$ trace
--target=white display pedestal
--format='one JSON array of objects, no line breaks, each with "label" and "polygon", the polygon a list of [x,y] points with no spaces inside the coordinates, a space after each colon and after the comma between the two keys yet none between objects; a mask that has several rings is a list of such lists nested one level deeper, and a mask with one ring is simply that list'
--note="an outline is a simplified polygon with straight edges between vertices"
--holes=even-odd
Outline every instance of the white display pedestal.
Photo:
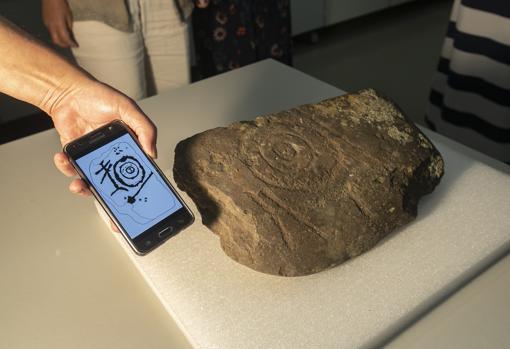
[{"label": "white display pedestal", "polygon": [[[464,154],[443,137],[427,132],[444,157],[446,165],[445,175],[441,183],[432,194],[421,201],[417,220],[391,235],[372,250],[336,268],[310,276],[294,278],[275,277],[256,272],[232,261],[221,250],[218,238],[202,225],[196,208],[197,222],[147,256],[139,257],[126,248],[127,252],[168,311],[195,347],[207,349],[268,348],[344,348],[367,347],[380,344],[419,315],[441,300],[510,248],[510,177]],[[177,95],[160,96],[143,103],[144,110],[155,118],[165,145],[159,149],[162,155],[173,159],[173,150],[178,141],[208,128],[226,125],[232,121],[245,119],[338,95],[341,91],[272,61],[266,61],[214,79],[197,84]],[[185,130],[172,126],[183,119],[188,124]],[[166,105],[172,114],[160,112]]]}]

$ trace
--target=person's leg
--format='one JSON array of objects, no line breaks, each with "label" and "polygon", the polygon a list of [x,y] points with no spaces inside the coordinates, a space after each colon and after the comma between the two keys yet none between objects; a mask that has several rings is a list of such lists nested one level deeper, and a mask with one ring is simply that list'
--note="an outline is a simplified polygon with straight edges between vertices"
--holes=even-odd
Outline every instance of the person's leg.
[{"label": "person's leg", "polygon": [[148,62],[148,74],[147,78],[149,86],[153,83],[153,92],[149,87],[149,92],[158,93],[166,89],[178,87],[190,83],[190,77],[189,30],[188,24],[182,22],[177,8],[173,1],[167,0],[140,0],[140,16],[144,41],[146,49],[146,54]]},{"label": "person's leg", "polygon": [[259,0],[255,1],[237,0],[206,1],[203,6],[195,8],[193,15],[193,30],[196,52],[196,74],[198,78],[204,78],[218,74],[268,58],[276,59],[286,64],[292,64],[291,50],[290,5],[289,0]]},{"label": "person's leg", "polygon": [[292,49],[290,4],[289,0],[258,0],[253,3],[253,25],[255,33],[255,39],[257,55],[257,60],[272,58],[288,65],[292,65]]},{"label": "person's leg", "polygon": [[196,74],[199,79],[205,78],[219,74],[256,62],[257,58],[256,33],[253,18],[253,1],[226,0],[224,1],[206,2],[204,6],[195,8],[193,14],[193,32],[196,51]]},{"label": "person's leg", "polygon": [[109,84],[135,100],[141,99],[146,96],[146,87],[143,40],[140,31],[124,32],[113,28],[101,22],[95,21],[78,21],[73,24],[73,32],[80,47],[71,50],[78,64],[99,80]]}]

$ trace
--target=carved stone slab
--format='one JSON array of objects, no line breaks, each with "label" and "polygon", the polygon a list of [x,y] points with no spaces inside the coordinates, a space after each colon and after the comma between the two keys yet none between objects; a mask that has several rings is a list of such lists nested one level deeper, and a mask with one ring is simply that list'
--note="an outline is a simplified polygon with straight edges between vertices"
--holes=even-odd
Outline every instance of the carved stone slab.
[{"label": "carved stone slab", "polygon": [[174,178],[180,188],[188,193],[199,209],[204,224],[219,235],[223,251],[236,261],[261,272],[286,276],[305,275],[321,271],[367,251],[396,228],[416,218],[418,198],[434,190],[443,174],[443,160],[433,145],[400,111],[395,105],[372,90],[363,90],[358,92],[243,122],[236,122],[227,127],[209,130],[182,141],[175,147]]}]

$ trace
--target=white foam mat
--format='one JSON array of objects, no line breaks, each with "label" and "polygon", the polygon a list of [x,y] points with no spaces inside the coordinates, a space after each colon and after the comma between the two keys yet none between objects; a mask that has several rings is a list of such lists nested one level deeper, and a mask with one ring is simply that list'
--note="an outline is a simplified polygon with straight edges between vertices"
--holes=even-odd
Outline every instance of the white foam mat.
[{"label": "white foam mat", "polygon": [[510,176],[477,161],[442,143],[440,137],[432,135],[432,139],[444,157],[446,164],[445,176],[434,192],[420,202],[418,219],[394,233],[370,251],[348,262],[327,271],[305,277],[291,278],[272,276],[256,272],[229,259],[221,250],[218,238],[201,224],[199,215],[189,198],[185,197],[197,216],[196,223],[145,257],[137,257],[120,237],[119,240],[161,301],[195,347],[207,349],[270,348],[344,348],[367,347],[378,345],[490,263],[510,247]]}]

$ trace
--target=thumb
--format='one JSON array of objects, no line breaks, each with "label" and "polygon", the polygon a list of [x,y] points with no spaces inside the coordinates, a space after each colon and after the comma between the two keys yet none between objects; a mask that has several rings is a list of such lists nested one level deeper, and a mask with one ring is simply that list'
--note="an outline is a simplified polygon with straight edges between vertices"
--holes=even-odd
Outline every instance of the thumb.
[{"label": "thumb", "polygon": [[130,102],[121,113],[120,117],[132,130],[136,135],[145,152],[149,154],[152,158],[157,158],[156,140],[157,136],[157,129],[153,123],[141,110],[137,105],[132,102]]},{"label": "thumb", "polygon": [[69,40],[71,47],[79,47],[79,46],[74,35],[73,28],[73,18],[71,13],[70,10],[67,14],[65,19]]}]

